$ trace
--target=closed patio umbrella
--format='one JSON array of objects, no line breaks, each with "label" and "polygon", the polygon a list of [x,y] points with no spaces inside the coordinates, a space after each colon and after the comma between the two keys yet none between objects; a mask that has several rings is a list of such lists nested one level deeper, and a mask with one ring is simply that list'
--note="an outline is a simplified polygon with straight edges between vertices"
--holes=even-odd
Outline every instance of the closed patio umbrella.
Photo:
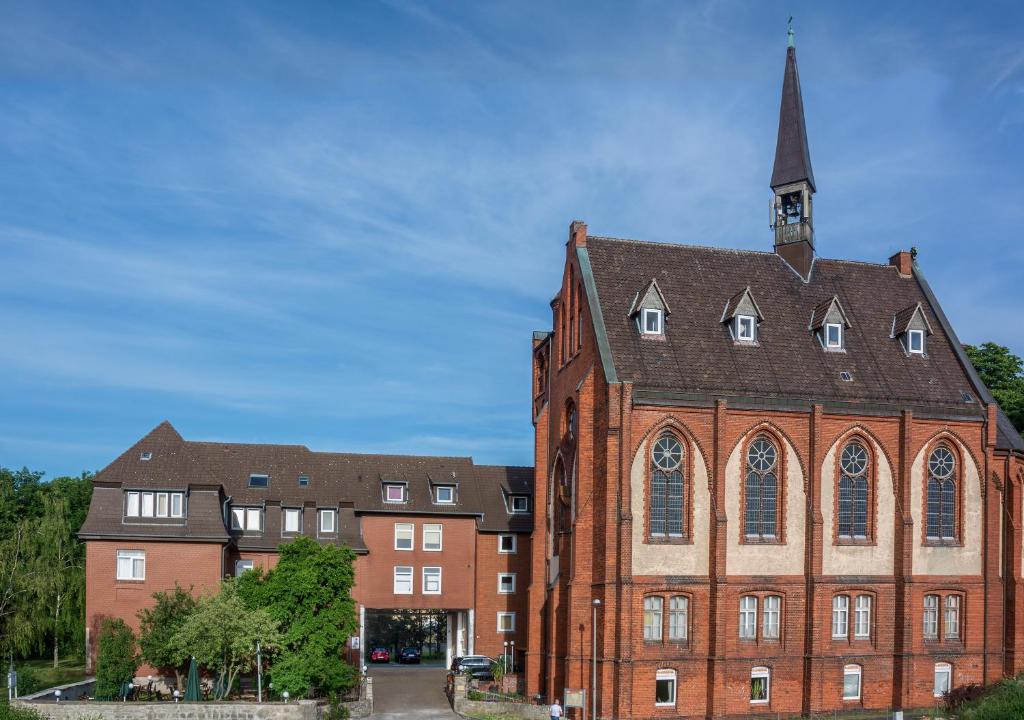
[{"label": "closed patio umbrella", "polygon": [[184,701],[198,701],[201,699],[200,690],[200,685],[198,668],[194,656],[190,664],[186,689],[184,697]]}]

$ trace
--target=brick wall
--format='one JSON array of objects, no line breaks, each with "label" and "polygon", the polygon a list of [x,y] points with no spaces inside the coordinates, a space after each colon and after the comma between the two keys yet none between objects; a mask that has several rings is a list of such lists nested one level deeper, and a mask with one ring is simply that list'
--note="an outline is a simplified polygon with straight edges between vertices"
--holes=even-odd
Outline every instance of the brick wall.
[{"label": "brick wall", "polygon": [[[505,649],[504,642],[514,641],[517,649],[517,663],[521,662],[522,653],[527,649],[527,613],[530,577],[530,535],[517,534],[517,552],[513,554],[498,553],[498,533],[477,533],[476,540],[475,626],[475,652],[493,657],[500,657]],[[515,612],[515,632],[499,632],[497,628],[497,612]],[[515,591],[512,595],[498,593],[498,573],[515,573]]]}]

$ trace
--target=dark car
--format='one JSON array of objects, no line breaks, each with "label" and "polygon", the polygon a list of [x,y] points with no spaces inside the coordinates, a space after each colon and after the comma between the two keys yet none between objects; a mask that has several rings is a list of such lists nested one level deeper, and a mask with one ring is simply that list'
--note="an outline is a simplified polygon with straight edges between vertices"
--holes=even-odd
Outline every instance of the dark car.
[{"label": "dark car", "polygon": [[390,653],[386,648],[380,647],[376,647],[371,650],[370,657],[370,663],[386,663],[390,662]]},{"label": "dark car", "polygon": [[401,650],[398,656],[398,662],[401,664],[419,664],[421,661],[421,653],[417,648],[411,647],[406,647]]},{"label": "dark car", "polygon": [[470,673],[472,678],[482,680],[493,680],[493,675],[491,669],[493,660],[486,656],[473,655],[471,656],[457,657],[452,661],[451,672],[455,675],[463,675]]}]

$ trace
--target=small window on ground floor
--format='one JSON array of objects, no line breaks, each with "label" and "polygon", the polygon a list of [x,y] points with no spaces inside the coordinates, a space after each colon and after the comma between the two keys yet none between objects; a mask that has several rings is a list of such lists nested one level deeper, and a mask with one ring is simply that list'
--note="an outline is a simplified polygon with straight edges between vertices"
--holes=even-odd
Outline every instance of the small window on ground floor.
[{"label": "small window on ground floor", "polygon": [[497,612],[497,624],[498,632],[515,632],[515,612]]},{"label": "small window on ground floor", "polygon": [[145,552],[140,550],[118,550],[116,556],[116,580],[145,580]]},{"label": "small window on ground floor", "polygon": [[769,702],[770,696],[770,670],[766,667],[756,667],[751,670],[750,691],[750,703],[755,704],[765,704]]},{"label": "small window on ground floor", "polygon": [[499,553],[506,554],[515,554],[517,551],[517,547],[516,536],[513,534],[504,534],[499,536]]},{"label": "small window on ground floor", "polygon": [[248,571],[253,570],[254,566],[254,562],[251,560],[238,560],[235,564],[235,573],[236,577],[241,576],[244,572]]},{"label": "small window on ground floor", "polygon": [[657,671],[656,678],[656,689],[655,698],[657,706],[674,706],[676,702],[676,671],[663,669]]},{"label": "small window on ground floor", "polygon": [[934,667],[934,688],[933,695],[936,697],[941,697],[950,691],[951,687],[952,671],[951,665],[947,663],[936,663]]},{"label": "small window on ground floor", "polygon": [[859,700],[861,696],[861,690],[862,670],[859,665],[853,664],[844,666],[843,683],[843,700]]}]

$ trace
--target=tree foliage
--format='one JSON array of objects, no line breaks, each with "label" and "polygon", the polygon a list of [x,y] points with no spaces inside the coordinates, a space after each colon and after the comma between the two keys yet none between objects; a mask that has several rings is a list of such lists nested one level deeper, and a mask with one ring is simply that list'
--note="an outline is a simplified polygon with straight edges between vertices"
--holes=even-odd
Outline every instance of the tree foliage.
[{"label": "tree foliage", "polygon": [[223,699],[230,691],[239,673],[252,671],[255,667],[258,641],[266,655],[272,655],[282,642],[276,623],[265,610],[248,608],[240,597],[235,583],[229,579],[223,584],[219,593],[201,598],[194,609],[184,620],[170,641],[173,665],[183,666],[194,656],[199,665],[216,675],[216,699]]},{"label": "tree foliage", "polygon": [[965,349],[969,358],[983,381],[1018,431],[1024,433],[1024,360],[1011,352],[1008,348],[991,342],[986,342],[979,346],[966,345]]},{"label": "tree foliage", "polygon": [[184,691],[184,678],[187,671],[187,660],[180,663],[180,656],[174,651],[173,639],[198,604],[190,589],[186,590],[176,584],[172,592],[158,592],[153,594],[155,604],[150,608],[144,608],[137,614],[140,621],[139,646],[141,659],[149,665],[162,670],[174,670],[178,689]]},{"label": "tree foliage", "polygon": [[281,547],[279,561],[275,568],[265,575],[246,573],[239,579],[241,591],[249,607],[264,607],[272,618],[281,624],[282,646],[270,669],[276,687],[297,697],[316,690],[327,695],[348,690],[357,681],[356,669],[345,661],[347,639],[357,632],[356,606],[351,594],[354,578],[354,554],[350,548],[319,544],[309,537],[300,537]]},{"label": "tree foliage", "polygon": [[132,681],[135,676],[138,665],[134,633],[121,618],[105,618],[101,624],[98,639],[95,696],[100,699],[114,699],[120,696],[122,686]]}]

